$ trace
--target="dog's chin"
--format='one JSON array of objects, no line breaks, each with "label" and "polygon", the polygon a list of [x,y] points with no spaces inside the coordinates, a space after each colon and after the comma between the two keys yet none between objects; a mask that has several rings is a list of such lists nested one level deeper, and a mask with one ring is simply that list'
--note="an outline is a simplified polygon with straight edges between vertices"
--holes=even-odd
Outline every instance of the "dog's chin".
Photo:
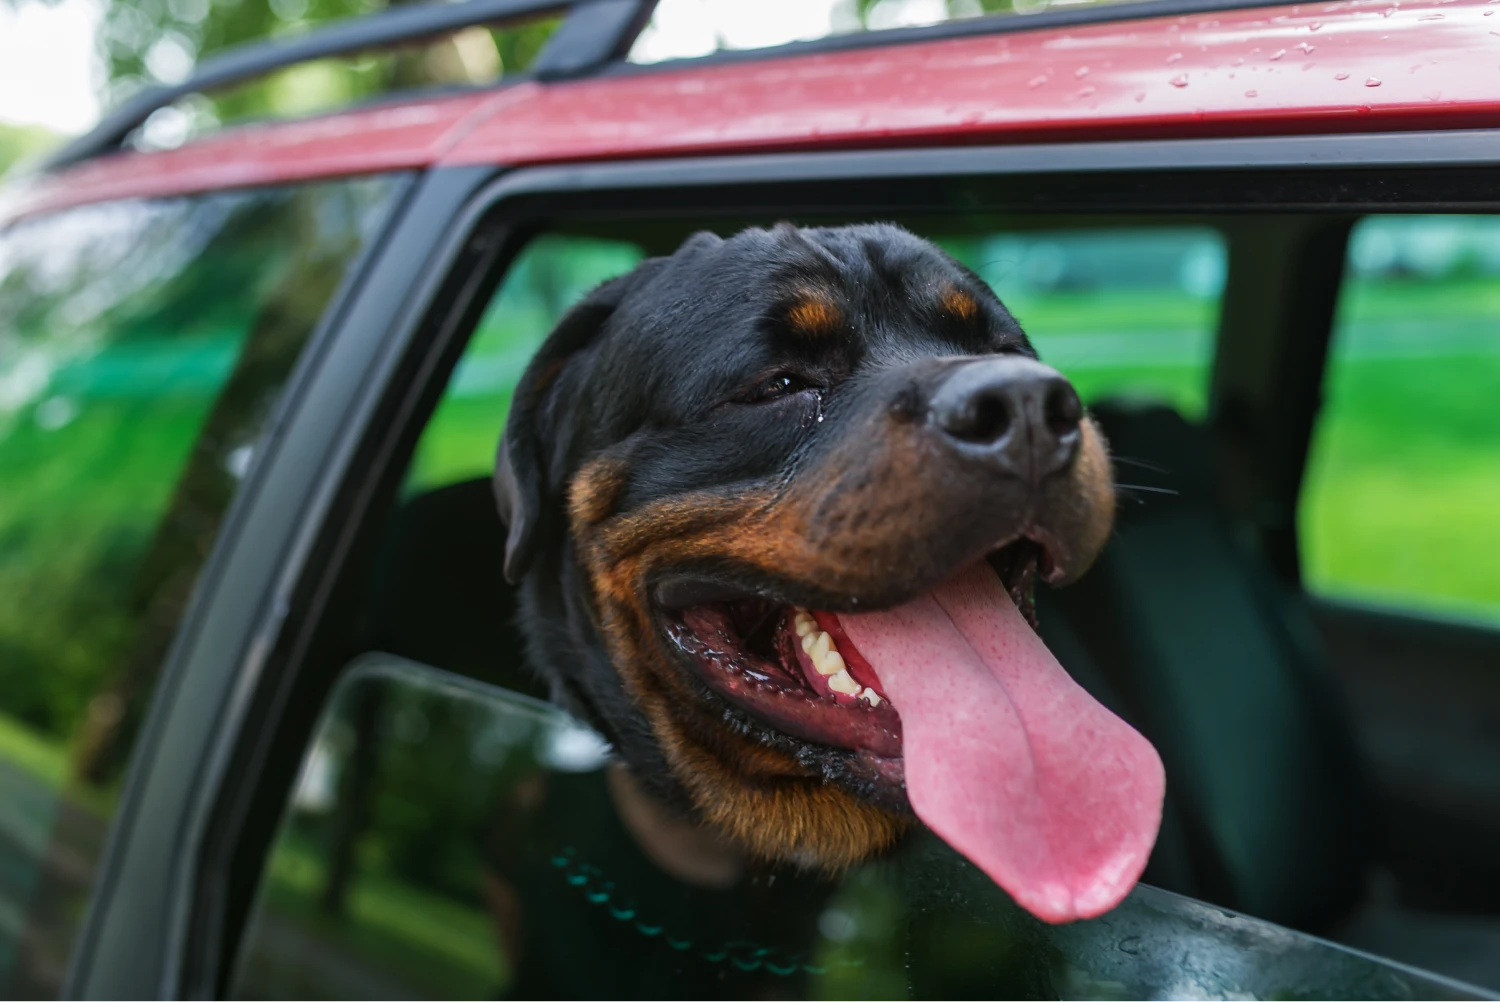
[{"label": "dog's chin", "polygon": [[[771,751],[789,756],[803,773],[842,790],[876,809],[901,815],[909,814],[903,776],[900,710],[885,695],[877,675],[844,634],[834,614],[798,604],[794,585],[782,593],[748,592],[741,586],[696,576],[664,579],[657,587],[654,607],[662,642],[672,662],[701,683],[702,705],[685,709],[681,716],[701,722],[712,720]],[[1046,577],[1054,565],[1047,547],[1023,537],[986,556],[1027,621],[1035,628],[1034,586],[1038,576]],[[820,650],[818,635],[828,634]]]}]

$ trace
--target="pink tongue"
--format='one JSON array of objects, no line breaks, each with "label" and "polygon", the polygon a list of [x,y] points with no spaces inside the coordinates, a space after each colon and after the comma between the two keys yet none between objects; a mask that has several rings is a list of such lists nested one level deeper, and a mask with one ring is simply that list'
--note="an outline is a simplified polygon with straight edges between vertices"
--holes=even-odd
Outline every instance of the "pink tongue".
[{"label": "pink tongue", "polygon": [[905,777],[909,800],[918,818],[981,868],[1027,910],[1050,923],[1092,917],[1112,909],[1129,892],[1146,864],[1160,822],[1165,780],[1162,763],[1151,744],[1076,685],[1022,617],[992,569],[980,561],[929,594],[890,611],[839,616],[845,632],[871,665],[901,718]]}]

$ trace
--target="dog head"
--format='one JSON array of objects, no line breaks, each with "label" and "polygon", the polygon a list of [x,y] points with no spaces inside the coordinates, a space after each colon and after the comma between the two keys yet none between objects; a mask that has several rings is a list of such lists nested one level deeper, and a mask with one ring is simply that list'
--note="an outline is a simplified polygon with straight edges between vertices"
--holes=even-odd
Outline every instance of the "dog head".
[{"label": "dog head", "polygon": [[1066,379],[1041,362],[1018,324],[984,282],[932,245],[890,224],[807,230],[785,225],[722,239],[707,233],[597,289],[563,318],[519,383],[496,467],[497,496],[509,529],[505,575],[522,586],[523,628],[557,698],[605,732],[644,784],[768,858],[838,868],[890,845],[915,812],[1040,916],[1061,919],[1102,911],[1129,890],[1148,854],[1160,809],[1160,763],[1145,742],[1074,687],[1030,631],[1034,579],[1061,585],[1084,572],[1109,535],[1115,498],[1105,444]]}]

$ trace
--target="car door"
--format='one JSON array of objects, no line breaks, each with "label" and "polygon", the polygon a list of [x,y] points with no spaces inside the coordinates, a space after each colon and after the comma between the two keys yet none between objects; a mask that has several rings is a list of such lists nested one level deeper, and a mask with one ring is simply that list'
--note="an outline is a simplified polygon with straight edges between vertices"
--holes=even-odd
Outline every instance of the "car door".
[{"label": "car door", "polygon": [[[1169,991],[1184,942],[1215,957],[1183,991],[1464,995],[1462,986],[1143,888],[1118,915],[1053,932],[1029,922],[937,845],[919,840],[908,869],[864,871],[833,887],[791,887],[785,943],[746,935],[755,915],[678,889],[676,925],[611,895],[650,862],[591,859],[513,829],[540,784],[556,816],[596,835],[610,820],[606,755],[586,729],[542,707],[520,661],[494,559],[500,535],[482,478],[514,377],[556,313],[589,284],[674,245],[696,225],[732,229],[790,215],[809,220],[896,218],[965,252],[1041,261],[1015,294],[1033,297],[1037,343],[1104,395],[1143,389],[1165,398],[1197,442],[1227,427],[1248,461],[1229,471],[1222,536],[1229,606],[1274,623],[1263,660],[1309,733],[1326,721],[1291,636],[1278,608],[1297,597],[1275,578],[1278,521],[1260,517],[1289,481],[1265,467],[1292,458],[1291,501],[1301,477],[1294,439],[1305,434],[1319,381],[1302,368],[1308,302],[1324,301],[1323,337],[1338,289],[1299,289],[1283,269],[1401,190],[1399,205],[1488,204],[1483,182],[1424,166],[1414,140],[1228,140],[818,154],[766,161],[730,158],[499,173],[483,168],[432,171],[394,238],[370,264],[261,469],[262,494],[224,548],[224,569],[182,654],[180,691],[158,716],[158,751],[141,764],[133,816],[77,969],[80,992],[369,994],[380,984],[454,995],[519,990],[523,957],[572,956],[571,933],[597,922],[630,941],[585,975],[687,991],[764,979],[794,991],[891,991],[917,996],[959,991]],[[1225,850],[1244,830],[1187,797],[1164,835],[1159,879],[1213,898],[1235,881],[1192,884],[1206,873],[1255,877],[1258,858],[1332,859],[1287,810],[1256,837],[1275,850],[1238,860]],[[1148,301],[1148,316],[1176,312],[1175,328],[1090,327],[1127,311],[1104,283],[1101,314],[1078,319],[1087,297],[1059,276],[1093,254],[1143,260],[1148,236],[1179,269]],[[1129,714],[1159,715],[1162,699],[1130,691],[1129,665],[1111,663],[1131,637],[1109,637],[1059,611],[1057,622],[1079,626],[1055,646],[1069,668]],[[1271,788],[1295,770],[1339,781],[1343,748],[1324,758],[1240,756],[1227,764],[1258,763],[1247,781],[1209,770],[1177,785],[1201,795]],[[1153,724],[1186,761],[1196,755],[1197,713]],[[1241,714],[1266,687],[1245,675],[1207,705]],[[1250,325],[1228,306],[1260,289],[1271,324]],[[1454,138],[1451,162],[1484,162],[1489,146]],[[1247,229],[1240,214],[1267,205],[1286,216]],[[1265,422],[1278,400],[1304,409],[1301,420]],[[1288,945],[1284,964],[1265,961],[1270,942]],[[640,972],[640,956],[669,958]],[[1113,373],[1098,353],[1121,353]]]}]

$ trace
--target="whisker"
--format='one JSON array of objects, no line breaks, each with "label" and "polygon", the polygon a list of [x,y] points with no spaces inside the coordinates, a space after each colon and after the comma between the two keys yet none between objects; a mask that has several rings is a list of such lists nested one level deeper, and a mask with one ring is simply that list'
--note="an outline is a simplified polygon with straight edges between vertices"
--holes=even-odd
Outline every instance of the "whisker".
[{"label": "whisker", "polygon": [[1114,485],[1117,490],[1137,491],[1155,493],[1177,496],[1181,493],[1174,489],[1142,485],[1122,484],[1118,483]]},{"label": "whisker", "polygon": [[1154,472],[1166,474],[1172,473],[1173,471],[1160,465],[1150,462],[1130,457],[1116,455],[1111,457],[1114,462],[1141,468]]}]

